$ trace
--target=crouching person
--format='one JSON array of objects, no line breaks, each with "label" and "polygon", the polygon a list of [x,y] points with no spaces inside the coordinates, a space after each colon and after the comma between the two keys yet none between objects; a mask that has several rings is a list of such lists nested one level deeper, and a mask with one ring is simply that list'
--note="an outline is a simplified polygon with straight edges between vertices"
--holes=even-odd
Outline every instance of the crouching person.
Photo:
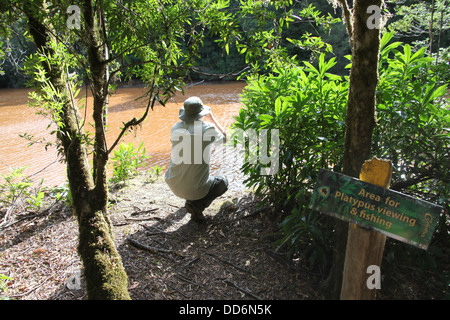
[{"label": "crouching person", "polygon": [[211,112],[210,107],[203,105],[202,101],[197,97],[191,97],[186,100],[179,112],[179,117],[181,121],[176,123],[172,128],[171,133],[172,150],[170,164],[165,176],[165,181],[175,195],[186,200],[185,208],[191,215],[191,219],[198,222],[204,221],[205,219],[203,212],[215,199],[225,193],[228,189],[228,182],[226,178],[221,176],[210,176],[210,164],[211,149],[214,144],[224,143],[226,140],[226,134],[224,130],[217,122]]}]

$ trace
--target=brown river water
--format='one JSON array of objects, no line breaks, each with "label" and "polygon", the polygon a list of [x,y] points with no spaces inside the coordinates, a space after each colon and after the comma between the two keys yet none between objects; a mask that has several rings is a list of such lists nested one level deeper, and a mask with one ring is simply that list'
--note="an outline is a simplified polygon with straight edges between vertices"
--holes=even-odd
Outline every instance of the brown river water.
[{"label": "brown river water", "polygon": [[[28,95],[29,89],[1,89],[0,94],[0,173],[4,175],[8,174],[11,168],[26,167],[25,175],[35,182],[39,182],[44,178],[43,185],[48,186],[62,185],[66,182],[65,165],[57,161],[56,149],[51,147],[46,151],[43,144],[35,144],[29,147],[27,140],[18,135],[25,133],[54,142],[55,138],[47,127],[50,119],[35,114],[36,110],[27,106]],[[180,92],[171,99],[165,107],[158,105],[150,112],[142,127],[128,134],[121,140],[126,143],[133,142],[136,147],[143,141],[146,153],[150,158],[143,169],[147,170],[156,165],[164,168],[163,173],[169,166],[171,148],[170,139],[170,129],[178,120],[178,112],[185,99],[191,96],[197,96],[201,98],[204,104],[210,106],[216,119],[224,128],[228,128],[233,121],[233,116],[237,115],[242,105],[239,97],[246,83],[241,82],[221,82],[194,85],[184,91],[184,95]],[[144,99],[135,100],[146,92],[145,87],[121,87],[110,97],[107,139],[110,146],[118,135],[123,122],[127,121],[134,117],[139,118],[143,113],[148,101]],[[230,180],[230,189],[241,189],[243,179],[239,170],[241,163],[236,151],[230,147],[222,146],[213,150],[211,161],[211,173],[224,175]],[[91,122],[92,98],[88,92],[87,123]],[[80,96],[85,95],[86,91],[82,88]],[[80,110],[83,115],[85,110]],[[0,178],[0,184],[4,179]]]}]

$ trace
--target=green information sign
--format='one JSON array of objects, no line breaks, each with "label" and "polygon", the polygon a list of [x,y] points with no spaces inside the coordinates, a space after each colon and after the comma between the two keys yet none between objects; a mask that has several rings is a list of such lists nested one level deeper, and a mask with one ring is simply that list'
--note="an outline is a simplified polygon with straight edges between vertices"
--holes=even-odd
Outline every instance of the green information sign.
[{"label": "green information sign", "polygon": [[426,250],[430,242],[440,216],[443,211],[443,207],[391,190],[387,189],[338,173],[320,169],[318,178],[309,207],[319,212],[333,216],[346,221],[352,222],[363,227],[375,230],[395,239],[408,243]]}]

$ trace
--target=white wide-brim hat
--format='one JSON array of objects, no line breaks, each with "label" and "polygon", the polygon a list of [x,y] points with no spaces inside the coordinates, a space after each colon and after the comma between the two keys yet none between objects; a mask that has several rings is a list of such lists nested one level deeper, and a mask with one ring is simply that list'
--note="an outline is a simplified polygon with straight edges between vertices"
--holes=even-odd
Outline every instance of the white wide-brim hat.
[{"label": "white wide-brim hat", "polygon": [[184,102],[184,106],[180,109],[179,114],[179,118],[184,121],[194,121],[198,120],[207,114],[211,113],[211,108],[203,104],[200,98],[194,96],[189,98]]}]

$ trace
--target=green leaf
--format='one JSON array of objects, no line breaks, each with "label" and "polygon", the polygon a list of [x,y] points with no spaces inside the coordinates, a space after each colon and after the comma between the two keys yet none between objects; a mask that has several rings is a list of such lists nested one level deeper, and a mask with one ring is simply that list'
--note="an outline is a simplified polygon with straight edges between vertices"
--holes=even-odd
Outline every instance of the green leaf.
[{"label": "green leaf", "polygon": [[281,97],[278,97],[275,102],[275,113],[277,117],[280,113],[282,102]]},{"label": "green leaf", "polygon": [[263,123],[268,123],[272,121],[273,120],[273,116],[266,114],[261,114],[257,117],[259,117],[259,119],[263,120]]},{"label": "green leaf", "polygon": [[311,71],[319,75],[320,73],[311,63],[307,61],[303,61],[303,63],[309,68],[305,70],[310,71]]},{"label": "green leaf", "polygon": [[290,104],[290,102],[286,100],[284,101],[283,102],[281,113],[282,114],[286,111]]},{"label": "green leaf", "polygon": [[424,53],[425,53],[426,47],[423,47],[418,50],[418,51],[413,54],[411,58],[411,62],[412,62],[420,57],[423,57]]},{"label": "green leaf", "polygon": [[411,48],[409,44],[406,44],[404,47],[404,54],[405,60],[405,64],[409,64],[410,63],[411,55]]},{"label": "green leaf", "polygon": [[430,99],[431,101],[439,97],[444,95],[445,94],[447,89],[447,85],[446,84],[441,86],[434,91],[430,97]]},{"label": "green leaf", "polygon": [[386,44],[390,42],[390,41],[393,37],[394,36],[394,32],[387,32],[389,33],[384,33],[380,42],[380,49],[382,50],[385,46]]}]

